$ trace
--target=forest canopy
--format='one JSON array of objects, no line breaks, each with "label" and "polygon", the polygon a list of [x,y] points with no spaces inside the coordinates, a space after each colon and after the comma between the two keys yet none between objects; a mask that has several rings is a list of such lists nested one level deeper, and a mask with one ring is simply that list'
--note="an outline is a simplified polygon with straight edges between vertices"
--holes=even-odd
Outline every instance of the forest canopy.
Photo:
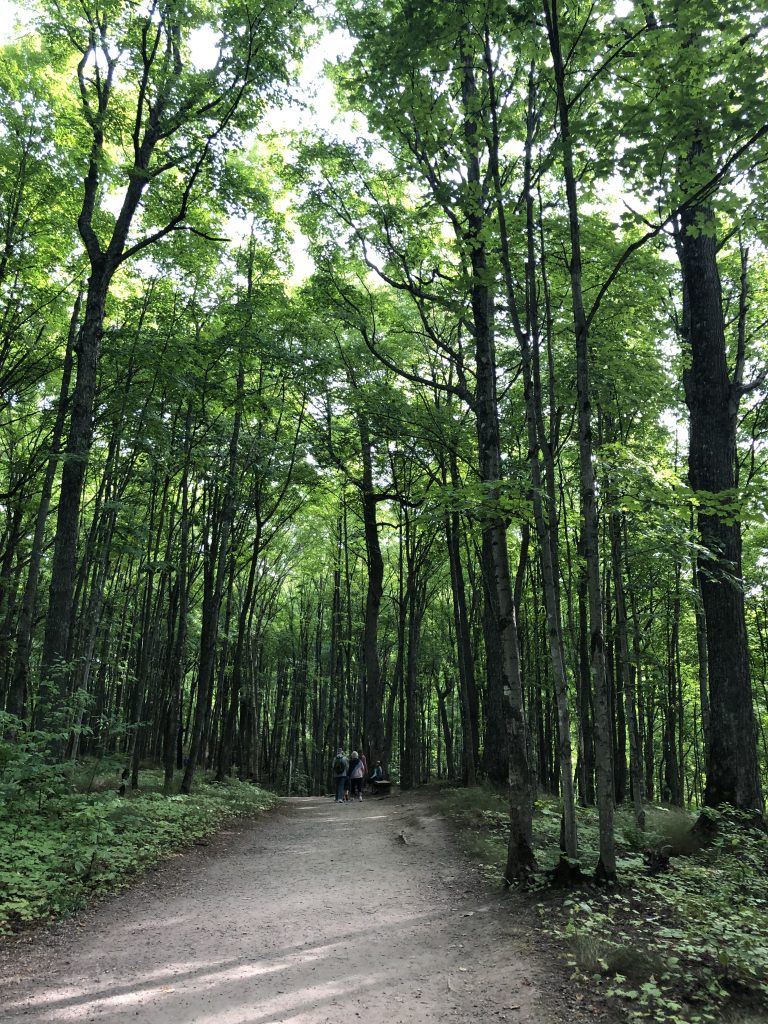
[{"label": "forest canopy", "polygon": [[768,623],[766,163],[768,159],[768,13],[740,0],[537,2],[391,0],[315,6],[298,1],[40,0],[0,51],[0,799],[13,807],[69,780],[83,760],[106,760],[136,789],[144,766],[162,767],[165,792],[190,794],[201,770],[303,795],[329,792],[335,748],[359,749],[405,789],[438,779],[508,788],[508,883],[533,870],[532,811],[537,794],[559,798],[561,865],[580,863],[576,805],[599,809],[598,879],[616,878],[613,810],[627,803],[642,830],[648,803],[762,814],[768,759]]}]

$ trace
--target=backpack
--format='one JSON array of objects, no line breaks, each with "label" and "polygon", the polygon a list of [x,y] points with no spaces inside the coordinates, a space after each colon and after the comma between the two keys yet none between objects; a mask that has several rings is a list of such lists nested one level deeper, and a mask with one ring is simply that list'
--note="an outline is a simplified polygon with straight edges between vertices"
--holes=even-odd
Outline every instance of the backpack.
[{"label": "backpack", "polygon": [[346,759],[341,755],[337,755],[333,763],[333,770],[334,774],[339,775],[345,774],[346,766]]}]

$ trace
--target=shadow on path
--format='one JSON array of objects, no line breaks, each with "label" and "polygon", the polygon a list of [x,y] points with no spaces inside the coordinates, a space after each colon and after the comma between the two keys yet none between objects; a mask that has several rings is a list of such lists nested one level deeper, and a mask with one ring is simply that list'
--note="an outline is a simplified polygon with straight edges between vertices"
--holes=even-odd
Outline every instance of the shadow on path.
[{"label": "shadow on path", "polygon": [[89,912],[80,924],[63,923],[49,936],[39,936],[15,970],[21,976],[0,985],[1,1021],[82,1022],[162,1024],[318,1024],[364,1020],[368,1024],[417,1024],[429,1021],[511,1020],[542,1024],[552,1019],[538,1011],[537,977],[524,948],[528,929],[514,925],[509,899],[484,893],[452,845],[442,822],[420,803],[396,798],[337,806],[329,799],[292,799],[239,834],[220,839],[209,852],[198,851],[170,860],[130,891]]}]

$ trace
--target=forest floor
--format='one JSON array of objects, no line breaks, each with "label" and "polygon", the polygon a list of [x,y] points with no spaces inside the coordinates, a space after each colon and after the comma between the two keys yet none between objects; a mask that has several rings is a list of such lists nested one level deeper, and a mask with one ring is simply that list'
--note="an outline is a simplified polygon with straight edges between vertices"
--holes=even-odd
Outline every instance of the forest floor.
[{"label": "forest floor", "polygon": [[418,1024],[422,1022],[551,1024],[613,1021],[607,1002],[574,993],[556,946],[543,940],[530,899],[491,887],[458,849],[448,823],[425,793],[372,798],[339,806],[329,798],[292,798],[256,821],[229,827],[203,845],[171,858],[143,876],[133,888],[47,930],[13,936],[0,944],[0,1002],[3,1024],[19,1021],[166,1024],[353,1024]]}]

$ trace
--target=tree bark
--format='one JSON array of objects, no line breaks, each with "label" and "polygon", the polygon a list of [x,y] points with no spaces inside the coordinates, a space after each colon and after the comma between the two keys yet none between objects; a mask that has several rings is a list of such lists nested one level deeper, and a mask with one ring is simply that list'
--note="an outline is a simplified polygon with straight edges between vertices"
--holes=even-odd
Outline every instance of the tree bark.
[{"label": "tree bark", "polygon": [[[533,869],[535,862],[532,844],[532,818],[533,802],[515,612],[508,552],[506,523],[498,510],[502,469],[496,378],[493,294],[488,284],[489,272],[484,235],[485,219],[479,205],[469,209],[467,239],[472,272],[471,302],[475,347],[476,382],[474,406],[479,454],[480,476],[486,487],[489,511],[486,524],[497,606],[501,659],[501,670],[510,758],[509,779],[510,832],[505,873],[506,883],[510,884]],[[463,67],[462,98],[467,159],[467,179],[470,189],[482,190],[480,163],[478,155],[479,140],[476,120],[477,92],[472,55],[466,50],[464,36],[459,40]]]},{"label": "tree bark", "polygon": [[73,354],[79,322],[82,296],[79,292],[74,305],[70,322],[55,420],[51,437],[51,453],[46,467],[36,519],[30,559],[17,628],[17,641],[8,711],[21,719],[25,714],[33,631],[45,534],[53,486],[56,474],[67,409],[67,402],[73,364]]},{"label": "tree bark", "polygon": [[610,515],[609,523],[614,594],[616,609],[616,627],[618,639],[620,673],[622,681],[626,720],[629,737],[630,763],[630,782],[635,820],[639,829],[645,829],[645,813],[643,803],[641,753],[637,716],[634,669],[631,663],[628,634],[626,603],[622,570],[622,542],[621,513],[614,509]]},{"label": "tree bark", "polygon": [[[464,722],[463,743],[464,781],[467,786],[474,786],[476,782],[476,765],[478,732],[477,713],[473,714],[473,696],[476,704],[476,693],[472,652],[460,551],[460,516],[456,508],[446,513],[445,524],[451,582],[454,628],[456,635],[459,680]],[[455,464],[455,456],[452,456],[452,486],[457,487],[458,468]]]},{"label": "tree bark", "polygon": [[242,353],[238,360],[235,397],[235,408],[229,446],[226,478],[219,522],[216,524],[216,510],[213,495],[210,521],[211,543],[209,558],[206,566],[201,628],[197,700],[192,735],[180,792],[186,795],[191,793],[194,775],[200,755],[204,729],[210,708],[215,668],[219,621],[229,552],[230,536],[237,506],[238,483],[237,474],[237,458],[241,424],[245,374]]},{"label": "tree bark", "polygon": [[[77,360],[76,379],[71,401],[70,423],[64,454],[46,623],[41,662],[40,725],[53,726],[53,716],[64,692],[67,674],[66,663],[72,616],[81,499],[93,433],[93,414],[98,364],[108,288],[115,269],[102,256],[93,267],[88,283],[84,321],[75,346]],[[61,750],[61,744],[54,744],[55,752]]]},{"label": "tree bark", "polygon": [[362,489],[361,495],[368,570],[368,580],[365,609],[363,644],[363,657],[365,672],[365,744],[368,765],[374,765],[385,756],[385,744],[383,710],[383,688],[378,648],[378,624],[383,591],[384,566],[379,539],[377,517],[378,496],[374,490],[372,448],[367,420],[361,416],[359,422],[363,468]]},{"label": "tree bark", "polygon": [[605,660],[605,643],[601,597],[599,532],[593,446],[588,324],[583,298],[581,237],[568,102],[565,87],[565,66],[561,49],[557,0],[544,0],[544,11],[554,70],[571,245],[570,274],[573,320],[576,346],[577,414],[579,438],[579,466],[589,609],[591,675],[594,699],[595,744],[600,850],[595,872],[597,880],[611,881],[617,876],[613,822],[614,808],[609,696]]},{"label": "tree bark", "polygon": [[692,361],[684,376],[685,393],[690,415],[689,483],[701,502],[697,518],[701,541],[706,551],[698,556],[699,577],[707,636],[707,655],[710,695],[710,718],[705,805],[729,804],[746,811],[763,810],[745,616],[741,556],[741,526],[738,518],[735,473],[739,383],[729,380],[714,211],[707,205],[691,205],[681,214],[678,250],[683,281],[683,319]]}]

